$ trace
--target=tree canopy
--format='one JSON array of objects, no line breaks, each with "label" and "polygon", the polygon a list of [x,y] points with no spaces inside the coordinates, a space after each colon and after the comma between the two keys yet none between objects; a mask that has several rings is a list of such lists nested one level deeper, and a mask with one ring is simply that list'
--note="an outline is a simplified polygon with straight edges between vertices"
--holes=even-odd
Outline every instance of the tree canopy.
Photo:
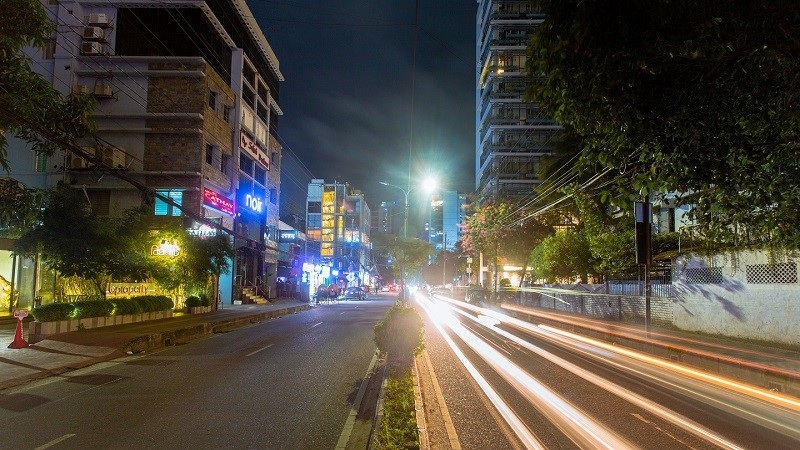
[{"label": "tree canopy", "polygon": [[628,209],[633,198],[649,192],[676,193],[693,204],[699,230],[712,237],[734,241],[737,233],[762,242],[771,240],[797,245],[800,239],[800,161],[797,157],[800,128],[800,3],[777,0],[608,1],[546,0],[534,2],[547,17],[532,35],[527,68],[532,79],[527,97],[541,104],[558,123],[570,128],[583,138],[577,169],[594,173],[612,170],[616,181],[606,189],[606,195]]},{"label": "tree canopy", "polygon": [[0,16],[0,131],[0,168],[10,171],[7,155],[7,137],[5,133],[16,136],[30,144],[32,150],[50,155],[64,142],[71,142],[95,129],[89,115],[94,107],[94,101],[88,94],[71,94],[65,97],[46,80],[31,69],[30,60],[21,50],[26,47],[45,48],[55,29],[54,24],[49,20],[41,2],[37,0],[4,0],[3,12]]}]

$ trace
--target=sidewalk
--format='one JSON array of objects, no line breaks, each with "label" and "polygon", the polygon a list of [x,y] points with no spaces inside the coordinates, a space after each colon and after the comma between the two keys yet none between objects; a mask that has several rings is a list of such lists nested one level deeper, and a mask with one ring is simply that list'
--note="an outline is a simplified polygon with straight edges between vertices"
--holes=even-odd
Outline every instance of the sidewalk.
[{"label": "sidewalk", "polygon": [[[226,305],[220,310],[202,314],[190,315],[186,314],[166,319],[90,329],[53,335],[24,349],[8,349],[8,345],[13,341],[17,319],[8,316],[0,317],[0,389],[55,375],[119,357],[126,354],[150,351],[166,346],[189,341],[209,334],[237,328],[278,317],[299,312],[311,307],[310,303],[292,299],[277,299],[266,305]],[[28,339],[27,319],[23,325],[23,335]]]}]

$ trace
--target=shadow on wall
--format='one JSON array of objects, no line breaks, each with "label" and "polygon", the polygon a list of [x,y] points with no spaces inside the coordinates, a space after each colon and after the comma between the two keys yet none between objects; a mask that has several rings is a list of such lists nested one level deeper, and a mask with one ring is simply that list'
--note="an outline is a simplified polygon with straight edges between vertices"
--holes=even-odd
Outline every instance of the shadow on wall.
[{"label": "shadow on wall", "polygon": [[743,282],[722,275],[722,267],[708,267],[706,261],[691,260],[688,264],[684,265],[676,277],[675,290],[676,295],[674,301],[680,305],[689,316],[695,315],[682,304],[685,303],[684,296],[693,295],[699,295],[706,299],[719,303],[725,311],[741,322],[746,321],[741,307],[714,291],[720,289],[730,293],[744,292],[746,288]]}]

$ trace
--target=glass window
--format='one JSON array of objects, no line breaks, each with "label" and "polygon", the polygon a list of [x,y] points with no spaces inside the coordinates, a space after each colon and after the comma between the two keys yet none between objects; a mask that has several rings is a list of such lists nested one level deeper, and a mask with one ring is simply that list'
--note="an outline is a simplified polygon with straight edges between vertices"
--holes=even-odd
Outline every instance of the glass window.
[{"label": "glass window", "polygon": [[[156,216],[181,216],[181,209],[178,207],[182,205],[182,199],[183,191],[177,190],[156,190],[157,195],[155,199],[154,212]],[[167,197],[178,206],[176,206],[163,200],[160,196]]]},{"label": "glass window", "polygon": [[240,156],[240,162],[239,167],[241,171],[247,174],[252,176],[253,172],[254,161],[246,155],[242,154]]},{"label": "glass window", "polygon": [[217,93],[213,91],[209,91],[208,105],[212,110],[216,110],[217,100],[218,95]]},{"label": "glass window", "polygon": [[205,158],[205,162],[210,165],[213,165],[213,159],[214,149],[212,145],[207,143],[206,147]]},{"label": "glass window", "polygon": [[254,171],[253,178],[258,182],[262,184],[266,184],[266,170],[262,168],[258,165],[254,165]]},{"label": "glass window", "polygon": [[231,156],[223,154],[221,156],[221,160],[220,171],[224,173],[227,173],[229,169]]},{"label": "glass window", "polygon": [[47,155],[44,153],[37,152],[36,155],[36,164],[35,171],[38,172],[46,172],[47,170]]},{"label": "glass window", "polygon": [[223,105],[223,118],[226,123],[230,123],[230,119],[232,108],[228,105]]},{"label": "glass window", "polygon": [[321,228],[321,214],[308,214],[308,217],[307,228],[312,228],[317,229]]}]

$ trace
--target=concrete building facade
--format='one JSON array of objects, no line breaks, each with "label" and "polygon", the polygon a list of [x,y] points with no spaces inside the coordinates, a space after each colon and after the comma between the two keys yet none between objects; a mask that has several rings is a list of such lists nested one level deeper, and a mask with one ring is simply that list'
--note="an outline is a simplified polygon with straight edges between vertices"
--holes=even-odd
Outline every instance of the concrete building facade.
[{"label": "concrete building facade", "polygon": [[[45,5],[50,16],[58,26],[50,47],[30,50],[33,68],[65,95],[76,91],[90,94],[98,102],[93,117],[99,129],[79,143],[84,153],[66,152],[42,161],[20,141],[11,141],[12,176],[30,187],[46,188],[61,182],[83,191],[95,214],[114,216],[142,204],[152,209],[156,221],[178,220],[197,233],[229,233],[237,251],[232,272],[221,279],[220,292],[223,301],[238,301],[243,287],[254,287],[265,296],[274,296],[277,267],[277,244],[281,146],[277,143],[278,91],[282,76],[277,58],[243,0],[172,1],[144,0],[133,3],[116,0],[101,2],[63,0]],[[212,222],[216,227],[196,222],[193,217]],[[135,187],[123,177],[146,187]]]},{"label": "concrete building facade", "polygon": [[542,157],[552,153],[552,138],[560,129],[537,104],[526,102],[523,98],[528,81],[526,74],[528,36],[544,19],[543,14],[537,12],[527,0],[478,0],[476,59],[478,63],[476,75],[476,130],[475,183],[478,202],[500,198],[513,199],[528,196],[539,182],[536,173],[538,164]]}]

